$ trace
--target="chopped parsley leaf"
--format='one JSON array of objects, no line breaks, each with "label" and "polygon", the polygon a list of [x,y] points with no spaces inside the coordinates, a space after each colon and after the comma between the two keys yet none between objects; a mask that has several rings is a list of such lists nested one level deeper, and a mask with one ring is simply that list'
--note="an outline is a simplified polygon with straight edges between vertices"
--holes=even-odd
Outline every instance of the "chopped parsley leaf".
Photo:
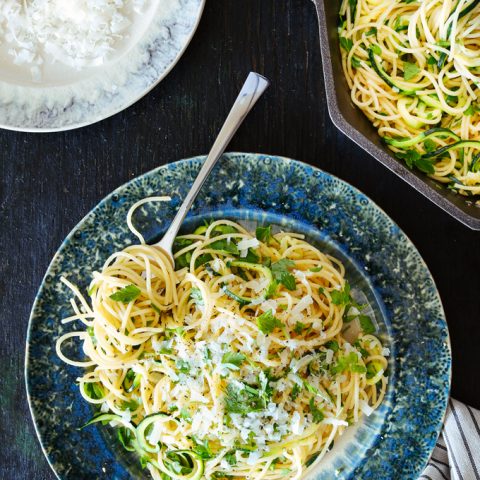
[{"label": "chopped parsley leaf", "polygon": [[369,364],[368,362],[366,369],[366,373],[367,379],[370,379],[376,376],[378,372],[382,369],[382,364],[378,362],[370,362]]},{"label": "chopped parsley leaf", "polygon": [[267,244],[268,244],[272,236],[271,231],[271,226],[269,225],[267,226],[261,227],[257,227],[255,233],[258,240]]},{"label": "chopped parsley leaf", "polygon": [[358,317],[360,325],[361,328],[364,334],[369,334],[373,333],[377,330],[376,329],[372,321],[369,316],[365,315],[359,315]]},{"label": "chopped parsley leaf", "polygon": [[350,291],[350,286],[348,282],[346,280],[343,290],[333,290],[330,292],[331,300],[332,298],[332,303],[336,305],[347,305],[351,302]]},{"label": "chopped parsley leaf", "polygon": [[190,298],[194,300],[195,304],[201,306],[199,305],[204,305],[204,301],[200,290],[199,288],[194,287],[191,289]]},{"label": "chopped parsley leaf", "polygon": [[424,147],[426,152],[430,152],[434,151],[436,147],[436,143],[432,140],[427,138],[424,142]]},{"label": "chopped parsley leaf", "polygon": [[268,299],[274,296],[278,287],[278,282],[275,280],[273,280],[268,286],[265,293],[265,298]]},{"label": "chopped parsley leaf", "polygon": [[358,356],[355,352],[350,352],[348,355],[339,357],[336,364],[331,367],[331,373],[335,375],[348,371],[355,373],[366,373],[366,367],[360,364]]},{"label": "chopped parsley leaf", "polygon": [[123,401],[121,407],[122,410],[128,410],[133,411],[137,410],[139,406],[139,402],[133,399],[131,399],[127,401]]},{"label": "chopped parsley leaf", "polygon": [[227,462],[232,466],[237,464],[237,462],[235,450],[230,450],[224,457]]},{"label": "chopped parsley leaf", "polygon": [[429,174],[433,174],[435,170],[433,165],[428,159],[424,159],[418,151],[414,149],[410,149],[403,152],[396,152],[395,155],[398,158],[405,161],[406,165],[411,169],[414,166],[423,172]]},{"label": "chopped parsley leaf", "polygon": [[324,419],[324,415],[322,411],[316,406],[313,398],[311,398],[309,403],[310,411],[312,415],[314,423],[319,423]]},{"label": "chopped parsley leaf", "polygon": [[191,366],[190,366],[189,362],[181,359],[177,359],[179,360],[176,360],[176,367],[179,372],[186,374],[190,372],[190,370]]},{"label": "chopped parsley leaf", "polygon": [[331,350],[335,352],[338,352],[339,350],[339,345],[337,341],[335,340],[330,340],[332,341],[328,341],[325,345],[326,348]]},{"label": "chopped parsley leaf", "polygon": [[362,346],[360,340],[356,340],[354,344],[353,344],[361,354],[363,358],[367,358],[369,356],[369,352]]},{"label": "chopped parsley leaf", "polygon": [[302,331],[306,328],[306,325],[304,323],[297,321],[294,328],[294,332],[299,335],[303,332]]},{"label": "chopped parsley leaf", "polygon": [[404,78],[407,82],[408,81],[417,76],[420,71],[420,69],[416,64],[405,61],[403,65],[404,73]]},{"label": "chopped parsley leaf", "polygon": [[133,284],[129,285],[114,293],[108,297],[115,301],[121,302],[127,304],[136,299],[141,294],[141,290]]},{"label": "chopped parsley leaf", "polygon": [[247,358],[242,353],[226,352],[222,357],[222,363],[225,364],[232,365],[236,367],[240,367],[240,366],[244,361]]},{"label": "chopped parsley leaf", "polygon": [[225,403],[225,411],[228,413],[233,413],[246,414],[252,412],[265,410],[266,402],[264,395],[259,390],[244,384],[240,386],[229,382],[226,389],[224,401]]},{"label": "chopped parsley leaf", "polygon": [[278,327],[278,328],[283,327],[283,323],[279,320],[273,315],[273,311],[274,310],[270,309],[258,317],[257,318],[257,326],[261,332],[267,335],[273,332],[274,329]]},{"label": "chopped parsley leaf", "polygon": [[276,281],[282,284],[289,290],[295,290],[296,287],[295,278],[288,270],[289,267],[293,267],[296,263],[289,259],[282,259],[277,262],[272,263],[271,267],[272,273]]},{"label": "chopped parsley leaf", "polygon": [[185,407],[180,410],[180,418],[184,420],[188,423],[190,423],[192,422],[191,417],[191,415],[187,408],[186,409]]},{"label": "chopped parsley leaf", "polygon": [[341,48],[342,48],[348,52],[349,51],[350,51],[353,46],[353,44],[352,40],[344,37],[340,37],[340,44]]},{"label": "chopped parsley leaf", "polygon": [[223,252],[227,254],[234,254],[232,255],[237,256],[239,255],[239,251],[235,243],[231,242],[233,241],[228,242],[227,239],[221,239],[223,240],[218,240],[209,245],[211,249]]},{"label": "chopped parsley leaf", "polygon": [[207,460],[212,458],[215,456],[210,448],[208,439],[206,439],[202,440],[197,437],[198,436],[192,435],[192,439],[195,444],[193,451],[199,455],[202,459]]},{"label": "chopped parsley leaf", "polygon": [[296,400],[296,399],[301,391],[302,389],[299,385],[295,383],[291,391],[291,393],[290,395],[292,400]]}]

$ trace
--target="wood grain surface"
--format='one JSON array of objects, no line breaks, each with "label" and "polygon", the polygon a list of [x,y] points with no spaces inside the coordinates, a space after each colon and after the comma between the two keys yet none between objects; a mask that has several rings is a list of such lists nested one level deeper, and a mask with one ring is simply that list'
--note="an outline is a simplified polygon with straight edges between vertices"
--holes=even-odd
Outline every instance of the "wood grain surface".
[{"label": "wood grain surface", "polygon": [[436,281],[445,307],[451,334],[453,353],[453,397],[480,408],[480,384],[478,378],[480,327],[480,273],[479,234],[471,231],[444,213],[340,134],[330,122],[325,102],[316,18],[313,4],[308,0],[207,0],[206,9],[197,33],[179,64],[157,88],[131,108],[98,124],[71,132],[39,135],[0,131],[0,216],[1,222],[0,305],[0,367],[2,372],[0,394],[0,479],[50,480],[55,478],[42,454],[29,414],[24,384],[24,347],[29,313],[37,289],[51,258],[65,236],[84,215],[110,191],[133,177],[165,163],[207,152],[248,71],[253,70],[265,74],[273,84],[230,144],[230,150],[280,154],[315,165],[348,181],[366,193],[386,211],[412,239],[425,259]]}]

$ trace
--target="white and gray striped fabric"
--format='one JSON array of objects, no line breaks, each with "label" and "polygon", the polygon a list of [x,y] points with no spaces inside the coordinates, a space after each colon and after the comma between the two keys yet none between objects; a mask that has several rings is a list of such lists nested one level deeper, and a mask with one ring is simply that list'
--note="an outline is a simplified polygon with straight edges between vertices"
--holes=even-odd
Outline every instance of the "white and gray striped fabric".
[{"label": "white and gray striped fabric", "polygon": [[465,405],[453,399],[450,399],[443,430],[432,456],[420,480],[480,480],[480,411]]}]

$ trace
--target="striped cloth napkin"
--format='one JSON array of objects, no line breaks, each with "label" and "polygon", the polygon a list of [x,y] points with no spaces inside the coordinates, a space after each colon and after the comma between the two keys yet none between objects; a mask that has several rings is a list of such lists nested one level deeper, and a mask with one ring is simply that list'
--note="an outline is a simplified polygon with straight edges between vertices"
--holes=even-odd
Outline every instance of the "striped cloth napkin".
[{"label": "striped cloth napkin", "polygon": [[423,474],[419,479],[423,480],[480,480],[480,411],[466,405],[453,399],[450,399],[443,430],[440,436],[435,449]]}]

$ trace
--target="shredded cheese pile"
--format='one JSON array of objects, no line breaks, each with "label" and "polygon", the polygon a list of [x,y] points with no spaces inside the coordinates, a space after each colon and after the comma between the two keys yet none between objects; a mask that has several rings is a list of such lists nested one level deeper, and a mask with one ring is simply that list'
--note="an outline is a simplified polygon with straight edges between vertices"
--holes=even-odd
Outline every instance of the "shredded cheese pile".
[{"label": "shredded cheese pile", "polygon": [[[108,422],[118,430],[123,447],[137,452],[155,479],[184,479],[236,477],[254,479],[300,478],[317,465],[347,427],[375,411],[387,390],[388,351],[375,335],[376,327],[372,309],[354,300],[341,263],[304,240],[301,234],[273,232],[270,226],[258,227],[254,235],[230,220],[217,220],[197,228],[193,234],[176,237],[175,269],[162,250],[143,242],[111,255],[100,272],[95,272],[89,290],[90,302],[65,278],[61,279],[77,295],[71,302],[75,313],[62,323],[81,322],[85,329],[67,333],[57,340],[57,354],[67,363],[88,369],[78,380],[81,395],[100,410],[91,422]],[[66,357],[61,346],[75,336],[82,341],[87,361],[73,361]]]},{"label": "shredded cheese pile", "polygon": [[141,14],[148,0],[1,0],[0,5],[0,44],[8,46],[8,54],[12,57],[15,64],[29,66],[33,81],[42,81],[42,67],[46,61],[55,61],[76,69],[104,64],[114,50],[116,43],[125,37],[134,17]]}]

